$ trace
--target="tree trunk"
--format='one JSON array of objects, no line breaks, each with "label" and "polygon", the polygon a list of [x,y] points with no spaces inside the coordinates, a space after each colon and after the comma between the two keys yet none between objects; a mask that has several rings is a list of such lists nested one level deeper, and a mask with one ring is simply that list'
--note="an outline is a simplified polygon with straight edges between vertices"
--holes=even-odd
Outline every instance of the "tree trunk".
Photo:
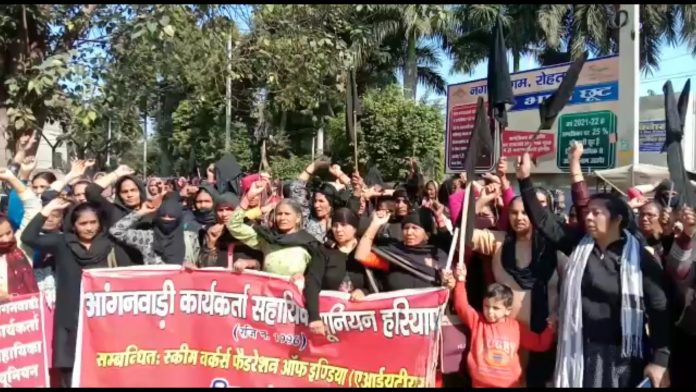
[{"label": "tree trunk", "polygon": [[280,123],[280,128],[281,132],[285,132],[287,123],[287,116],[288,112],[284,110],[283,110],[281,114]]},{"label": "tree trunk", "polygon": [[324,130],[323,126],[317,130],[316,143],[317,143],[316,150],[317,156],[322,156],[324,153]]},{"label": "tree trunk", "polygon": [[408,34],[406,59],[404,69],[404,97],[416,100],[417,80],[417,55],[416,51],[417,39],[416,34],[412,32]]},{"label": "tree trunk", "polygon": [[[614,54],[618,54],[620,50],[620,45],[619,32],[621,27],[619,27],[619,28],[611,32],[612,38],[616,43],[616,53]],[[621,4],[614,4],[614,10],[617,20],[616,19],[617,24],[621,22],[621,18],[619,13]]]},{"label": "tree trunk", "polygon": [[8,126],[8,122],[7,107],[3,105],[0,105],[0,162],[3,164],[7,164],[11,158],[12,150],[9,145],[9,139],[7,134]]},{"label": "tree trunk", "polygon": [[513,72],[518,72],[520,69],[521,54],[518,50],[514,50],[512,51],[513,57]]},{"label": "tree trunk", "polygon": [[262,142],[261,149],[261,165],[260,170],[263,171],[269,171],[270,166],[267,159],[266,139],[265,138]]}]

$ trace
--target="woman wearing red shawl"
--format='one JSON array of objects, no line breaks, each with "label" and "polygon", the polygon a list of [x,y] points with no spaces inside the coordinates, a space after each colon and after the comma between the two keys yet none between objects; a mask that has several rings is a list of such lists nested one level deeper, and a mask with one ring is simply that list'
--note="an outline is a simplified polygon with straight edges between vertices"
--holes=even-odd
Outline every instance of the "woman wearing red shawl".
[{"label": "woman wearing red shawl", "polygon": [[16,191],[25,206],[25,214],[17,233],[13,231],[10,224],[5,215],[0,215],[0,301],[7,301],[13,296],[35,293],[39,290],[29,259],[33,252],[18,243],[17,238],[41,207],[41,202],[35,194],[26,188],[24,184],[16,178],[12,172],[3,168],[0,172],[0,180],[9,183]]}]

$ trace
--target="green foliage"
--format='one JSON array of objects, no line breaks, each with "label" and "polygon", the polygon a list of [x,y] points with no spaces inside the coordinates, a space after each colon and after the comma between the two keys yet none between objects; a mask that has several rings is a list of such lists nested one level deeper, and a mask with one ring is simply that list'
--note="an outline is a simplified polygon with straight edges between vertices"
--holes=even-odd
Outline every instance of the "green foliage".
[{"label": "green foliage", "polygon": [[[180,173],[190,173],[190,158],[193,153],[195,164],[200,168],[203,175],[208,163],[216,161],[224,154],[225,126],[224,107],[184,100],[180,103],[173,116],[174,129],[170,143],[174,146],[175,155],[179,157],[175,170]],[[231,132],[231,150],[242,167],[251,170],[255,169],[253,165],[249,134],[244,124],[238,121],[232,123]]]},{"label": "green foliage", "polygon": [[292,155],[288,158],[277,156],[270,160],[273,176],[283,180],[288,180],[295,179],[299,173],[303,171],[311,161],[311,157],[305,156]]},{"label": "green foliage", "polygon": [[[232,79],[232,151],[246,168],[257,169],[263,153],[278,176],[294,177],[309,160],[309,142],[321,127],[327,131],[327,147],[337,160],[349,168],[354,150],[346,137],[344,115],[346,72],[355,69],[358,95],[364,100],[360,153],[361,165],[378,164],[389,179],[400,179],[401,157],[416,156],[431,177],[442,175],[442,111],[427,104],[396,98],[400,93],[413,98],[418,84],[444,94],[445,81],[438,71],[442,63],[441,48],[453,59],[454,69],[467,73],[487,56],[494,17],[501,13],[515,69],[522,55],[564,50],[576,55],[587,48],[599,55],[617,51],[617,31],[610,28],[613,6],[591,4],[509,5],[359,5],[347,4],[199,5],[125,4],[69,5],[11,4],[0,8],[0,46],[5,54],[0,62],[0,136],[7,130],[10,146],[18,134],[30,128],[41,128],[46,120],[59,121],[65,132],[60,141],[69,144],[74,156],[103,158],[108,144],[111,152],[133,164],[140,161],[143,117],[155,119],[148,170],[187,173],[195,162],[201,167],[220,156],[224,143],[226,78]],[[685,39],[692,49],[696,48],[696,8],[692,5],[641,5],[641,64],[646,71],[657,67],[662,39],[673,45]],[[405,88],[388,87],[396,82],[395,70],[404,74]],[[228,61],[226,47],[229,37],[233,53]],[[109,122],[113,130],[110,145],[106,137]]]},{"label": "green foliage", "polygon": [[[370,90],[364,98],[364,111],[359,138],[359,157],[362,169],[373,165],[379,168],[388,182],[402,180],[406,177],[408,170],[403,158],[414,157],[420,162],[425,175],[430,178],[440,179],[444,174],[444,120],[441,110],[433,106],[405,98],[399,86],[393,85],[383,89]],[[343,119],[340,115],[329,122],[328,131],[333,148],[331,153],[337,161],[347,166],[352,159],[352,147],[347,140]]]}]

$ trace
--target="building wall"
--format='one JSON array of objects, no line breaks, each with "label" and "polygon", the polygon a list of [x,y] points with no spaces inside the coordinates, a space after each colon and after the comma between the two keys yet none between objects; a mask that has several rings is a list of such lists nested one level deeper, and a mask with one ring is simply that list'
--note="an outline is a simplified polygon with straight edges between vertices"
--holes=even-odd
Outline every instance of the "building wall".
[{"label": "building wall", "polygon": [[[67,154],[67,148],[65,143],[56,149],[56,154],[55,159],[52,159],[52,151],[50,146],[46,139],[53,144],[59,135],[63,132],[58,123],[46,123],[44,129],[44,137],[41,138],[36,155],[38,161],[37,165],[37,169],[48,169],[54,167],[59,169],[63,169],[69,160]],[[4,165],[13,157],[11,149],[7,144],[7,139],[4,137],[0,137],[0,161]]]},{"label": "building wall", "polygon": [[56,139],[63,132],[58,123],[47,123],[44,127],[44,136],[41,140],[36,154],[38,162],[37,167],[39,169],[44,169],[53,168],[62,169],[68,161],[67,152],[67,148],[64,143],[56,149],[54,158],[51,154],[52,152],[50,145],[46,140],[47,138],[51,144],[55,143]]}]

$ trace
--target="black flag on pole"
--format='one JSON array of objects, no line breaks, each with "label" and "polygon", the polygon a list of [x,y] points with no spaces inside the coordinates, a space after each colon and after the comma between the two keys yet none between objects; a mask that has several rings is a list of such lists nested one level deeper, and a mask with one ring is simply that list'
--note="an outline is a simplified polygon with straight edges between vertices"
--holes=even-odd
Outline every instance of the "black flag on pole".
[{"label": "black flag on pole", "polygon": [[542,130],[550,130],[557,117],[571,98],[584,64],[589,54],[586,51],[582,56],[574,61],[568,69],[564,78],[556,91],[550,96],[543,101],[539,108],[540,124],[536,132],[526,147],[525,152],[529,152],[530,149]]},{"label": "black flag on pole", "polygon": [[678,103],[675,97],[671,81],[667,81],[663,87],[665,102],[666,139],[662,151],[667,153],[667,160],[670,177],[674,185],[674,190],[678,193],[685,204],[691,207],[696,206],[696,195],[694,187],[691,183],[684,165],[683,153],[681,143],[684,133],[684,123],[690,90],[690,80],[688,80],[682,90]]},{"label": "black flag on pole", "polygon": [[488,93],[489,115],[497,121],[502,129],[506,128],[508,124],[506,104],[515,104],[510,77],[507,55],[507,49],[505,44],[501,17],[498,14],[492,33],[493,40],[490,46],[488,61],[487,87]]},{"label": "black flag on pole", "polygon": [[574,90],[581,72],[588,55],[586,51],[581,57],[577,59],[572,63],[557,90],[550,96],[544,100],[539,109],[540,115],[540,125],[539,129],[544,130],[549,130],[552,126],[558,116],[572,96]]},{"label": "black flag on pole", "polygon": [[[468,182],[474,181],[476,164],[481,155],[486,153],[490,154],[493,148],[493,143],[488,125],[488,119],[485,108],[483,98],[479,97],[477,101],[477,106],[473,131],[464,164]],[[462,211],[462,217],[467,216],[464,240],[466,244],[470,243],[475,225],[476,216],[475,211],[475,199],[471,193],[468,201],[467,199],[467,209]]]}]

